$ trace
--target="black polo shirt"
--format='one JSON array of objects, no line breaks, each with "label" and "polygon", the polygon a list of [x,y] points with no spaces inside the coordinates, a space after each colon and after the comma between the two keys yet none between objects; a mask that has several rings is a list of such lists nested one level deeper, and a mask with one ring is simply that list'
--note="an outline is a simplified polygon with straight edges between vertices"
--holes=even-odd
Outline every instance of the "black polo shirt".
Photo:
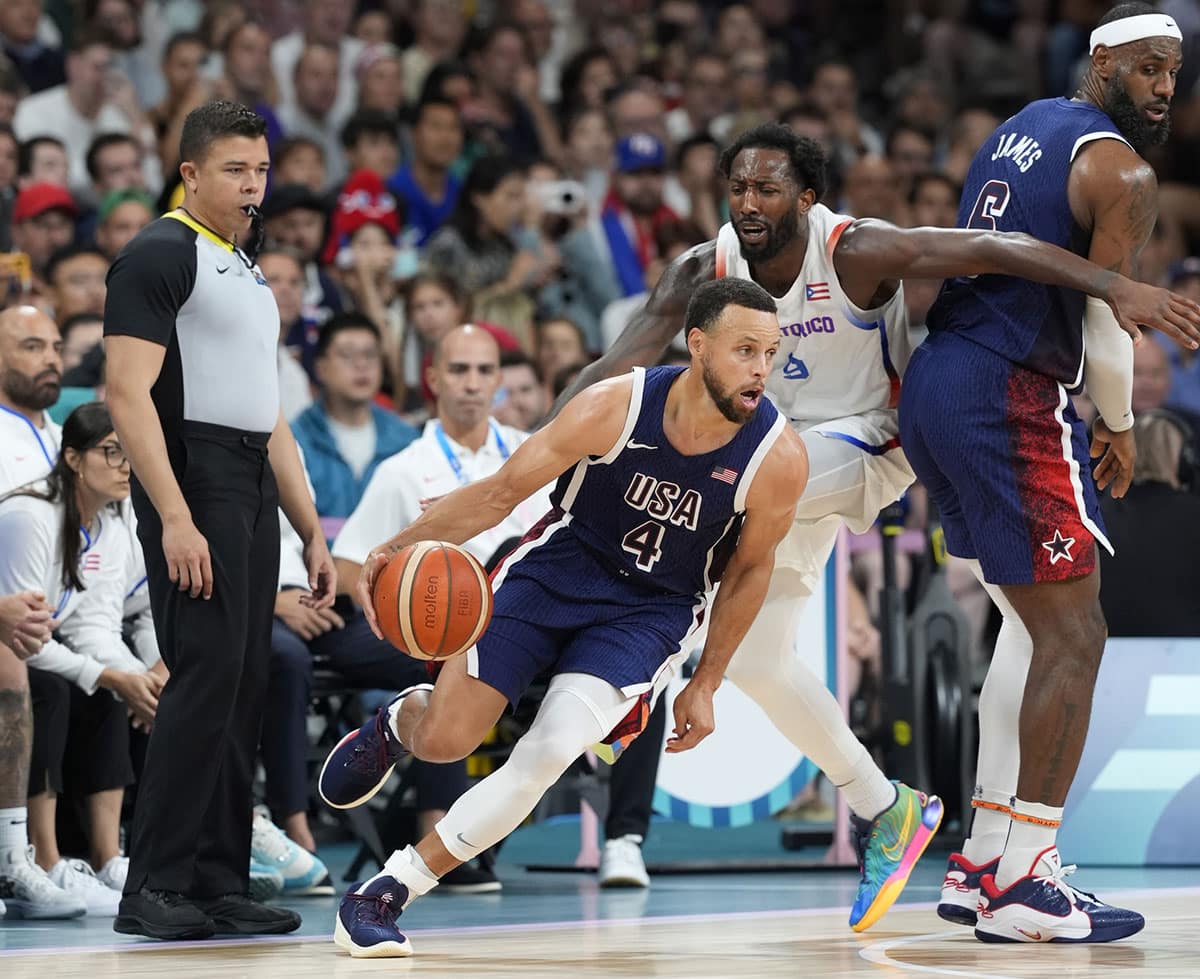
[{"label": "black polo shirt", "polygon": [[176,209],[149,225],[124,247],[108,272],[104,336],[135,336],[167,347],[162,369],[151,393],[169,444],[185,421],[202,422],[247,431],[271,433],[279,415],[277,346],[280,326],[277,303],[260,270],[240,250],[182,212]]}]

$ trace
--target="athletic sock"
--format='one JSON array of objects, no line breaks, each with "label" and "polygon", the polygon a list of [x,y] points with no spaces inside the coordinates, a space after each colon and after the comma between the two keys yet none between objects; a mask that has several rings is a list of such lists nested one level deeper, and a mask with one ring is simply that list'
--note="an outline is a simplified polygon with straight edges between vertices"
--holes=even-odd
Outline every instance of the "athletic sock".
[{"label": "athletic sock", "polygon": [[433,874],[414,847],[410,845],[401,850],[397,850],[389,857],[381,871],[363,883],[356,893],[363,893],[368,886],[383,877],[391,877],[408,888],[408,896],[404,903],[405,908],[417,898],[427,893],[438,884],[438,877]]},{"label": "athletic sock", "polygon": [[1011,820],[1011,795],[990,790],[977,786],[972,799],[973,814],[970,835],[965,841],[961,852],[966,859],[977,866],[985,864],[999,856],[1004,851]]},{"label": "athletic sock", "polygon": [[1004,889],[1031,873],[1031,869],[1043,851],[1056,845],[1056,837],[1063,815],[1063,808],[1027,802],[1014,798],[1012,804],[1011,827],[995,878],[997,887]]},{"label": "athletic sock", "polygon": [[0,851],[18,848],[23,849],[28,845],[27,822],[27,810],[25,806],[0,809]]},{"label": "athletic sock", "polygon": [[862,747],[860,757],[851,769],[852,776],[850,780],[836,786],[844,795],[850,810],[861,819],[872,821],[896,802],[898,795],[897,787],[887,779],[866,750]]}]

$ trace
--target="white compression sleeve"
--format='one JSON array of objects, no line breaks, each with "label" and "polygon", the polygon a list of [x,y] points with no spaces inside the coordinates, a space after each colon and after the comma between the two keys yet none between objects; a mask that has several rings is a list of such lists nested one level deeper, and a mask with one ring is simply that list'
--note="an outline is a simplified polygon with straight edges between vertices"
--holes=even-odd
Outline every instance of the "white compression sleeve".
[{"label": "white compression sleeve", "polygon": [[1120,326],[1107,303],[1095,297],[1088,297],[1084,320],[1084,376],[1087,392],[1109,429],[1115,433],[1129,429],[1134,423],[1132,407],[1133,363],[1133,341]]}]

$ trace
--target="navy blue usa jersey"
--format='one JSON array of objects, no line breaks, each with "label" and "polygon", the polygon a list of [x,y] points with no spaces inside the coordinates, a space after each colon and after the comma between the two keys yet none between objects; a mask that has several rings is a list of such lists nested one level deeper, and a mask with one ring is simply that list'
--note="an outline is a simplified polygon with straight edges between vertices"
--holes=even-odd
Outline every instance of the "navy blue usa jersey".
[{"label": "navy blue usa jersey", "polygon": [[683,455],[674,449],[663,432],[663,417],[668,391],[684,367],[633,369],[633,390],[626,422],[617,443],[606,456],[583,459],[560,477],[551,497],[554,506],[570,516],[567,528],[579,542],[619,575],[656,590],[681,595],[699,595],[711,589],[719,579],[737,540],[749,487],[764,457],[784,427],[785,419],[765,397],[752,417],[724,447],[699,455]]},{"label": "navy blue usa jersey", "polygon": [[[1081,148],[1094,139],[1123,139],[1109,116],[1090,103],[1058,98],[1033,102],[999,126],[975,156],[966,178],[957,223],[959,227],[1024,233],[1086,257],[1091,235],[1076,224],[1068,203],[1068,179],[1072,163]],[[1082,379],[1084,294],[999,274],[947,280],[927,319],[931,331],[953,330],[1013,362],[1057,380],[1073,389]]]}]

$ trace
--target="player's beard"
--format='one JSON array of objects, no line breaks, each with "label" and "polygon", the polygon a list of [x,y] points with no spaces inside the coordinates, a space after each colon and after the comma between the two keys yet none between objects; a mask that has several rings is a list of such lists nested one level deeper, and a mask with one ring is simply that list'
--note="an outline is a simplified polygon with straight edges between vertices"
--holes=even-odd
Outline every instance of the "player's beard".
[{"label": "player's beard", "polygon": [[31,378],[10,368],[0,370],[0,389],[13,404],[27,410],[38,411],[47,409],[58,401],[61,389],[61,376],[57,371],[49,370]]},{"label": "player's beard", "polygon": [[706,360],[702,362],[702,378],[709,396],[723,416],[731,422],[741,425],[749,421],[757,411],[757,405],[752,409],[748,411],[739,406],[735,399],[735,394],[731,394],[723,390],[715,372]]},{"label": "player's beard", "polygon": [[1166,142],[1170,132],[1170,111],[1157,123],[1147,118],[1143,108],[1136,105],[1125,87],[1120,75],[1116,74],[1108,80],[1105,86],[1104,110],[1114,122],[1120,132],[1139,154],[1145,149]]},{"label": "player's beard", "polygon": [[767,231],[761,244],[752,246],[745,243],[739,235],[739,244],[743,257],[752,264],[765,262],[774,258],[798,236],[799,232],[798,216],[794,206],[774,224],[770,224],[763,220],[758,221]]}]

